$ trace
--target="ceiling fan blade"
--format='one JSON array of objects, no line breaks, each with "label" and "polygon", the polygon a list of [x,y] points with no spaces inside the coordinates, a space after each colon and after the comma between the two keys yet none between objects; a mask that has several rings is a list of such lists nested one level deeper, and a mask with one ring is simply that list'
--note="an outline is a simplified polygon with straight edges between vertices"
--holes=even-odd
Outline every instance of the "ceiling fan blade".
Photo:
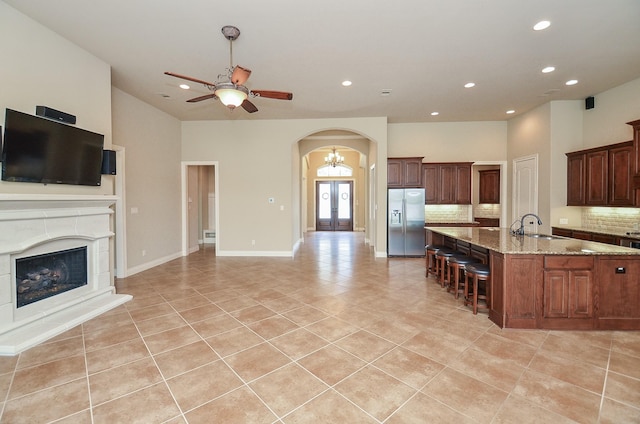
[{"label": "ceiling fan blade", "polygon": [[252,71],[246,68],[245,68],[238,65],[234,68],[231,78],[231,82],[234,84],[239,85],[244,85],[244,84],[248,79],[251,74]]},{"label": "ceiling fan blade", "polygon": [[198,102],[212,98],[214,98],[216,97],[215,93],[210,93],[212,94],[209,94],[201,96],[187,100],[187,102],[192,103]]},{"label": "ceiling fan blade", "polygon": [[170,72],[165,72],[165,74],[171,76],[182,79],[194,82],[203,84],[206,86],[211,87],[215,87],[215,83],[213,83],[187,76]]},{"label": "ceiling fan blade", "polygon": [[257,107],[251,102],[250,101],[245,99],[241,105],[248,113],[253,113],[258,111]]},{"label": "ceiling fan blade", "polygon": [[251,90],[254,94],[260,97],[275,99],[286,100],[292,100],[294,94],[287,92],[276,91],[268,90]]}]

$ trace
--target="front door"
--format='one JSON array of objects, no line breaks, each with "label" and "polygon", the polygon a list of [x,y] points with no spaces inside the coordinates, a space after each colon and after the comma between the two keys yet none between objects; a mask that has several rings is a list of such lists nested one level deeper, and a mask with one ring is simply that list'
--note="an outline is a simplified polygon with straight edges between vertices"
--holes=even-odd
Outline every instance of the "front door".
[{"label": "front door", "polygon": [[316,181],[316,231],[353,231],[352,189],[353,183],[350,181]]}]

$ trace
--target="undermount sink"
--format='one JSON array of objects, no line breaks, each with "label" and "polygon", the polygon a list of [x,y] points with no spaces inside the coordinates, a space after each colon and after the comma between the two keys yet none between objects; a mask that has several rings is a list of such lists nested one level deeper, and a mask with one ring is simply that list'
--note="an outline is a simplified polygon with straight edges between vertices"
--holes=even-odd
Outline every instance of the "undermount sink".
[{"label": "undermount sink", "polygon": [[533,233],[531,234],[525,234],[526,236],[534,238],[549,240],[560,239],[562,239],[562,237],[555,236],[551,235],[541,234]]}]

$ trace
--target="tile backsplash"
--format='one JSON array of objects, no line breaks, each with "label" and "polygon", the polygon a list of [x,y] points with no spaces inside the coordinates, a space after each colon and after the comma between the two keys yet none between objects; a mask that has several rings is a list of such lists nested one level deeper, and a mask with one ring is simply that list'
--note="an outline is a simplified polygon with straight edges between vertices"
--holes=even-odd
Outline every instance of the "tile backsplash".
[{"label": "tile backsplash", "polygon": [[595,207],[589,208],[582,208],[581,221],[582,219],[582,227],[588,229],[608,230],[617,231],[625,231],[638,229],[638,225],[640,225],[640,208],[617,208]]},{"label": "tile backsplash", "polygon": [[472,209],[471,205],[425,205],[425,222],[438,223],[472,222]]}]

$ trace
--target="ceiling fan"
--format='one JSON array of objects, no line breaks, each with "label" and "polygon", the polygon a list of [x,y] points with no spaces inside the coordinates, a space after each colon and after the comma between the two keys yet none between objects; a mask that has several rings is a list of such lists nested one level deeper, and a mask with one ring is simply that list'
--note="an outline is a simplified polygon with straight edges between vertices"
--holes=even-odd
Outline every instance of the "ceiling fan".
[{"label": "ceiling fan", "polygon": [[201,96],[187,100],[187,102],[193,103],[209,99],[219,99],[226,106],[232,110],[240,106],[248,112],[253,113],[258,111],[257,107],[247,98],[255,98],[259,97],[283,100],[292,100],[294,94],[287,92],[268,90],[250,90],[244,85],[251,74],[251,70],[238,65],[233,66],[233,52],[232,43],[240,36],[240,31],[237,27],[231,26],[224,26],[221,30],[225,38],[229,40],[230,44],[230,63],[226,75],[222,74],[218,75],[218,81],[222,78],[227,78],[213,83],[192,77],[169,72],[165,72],[166,75],[202,84],[213,93]]}]

